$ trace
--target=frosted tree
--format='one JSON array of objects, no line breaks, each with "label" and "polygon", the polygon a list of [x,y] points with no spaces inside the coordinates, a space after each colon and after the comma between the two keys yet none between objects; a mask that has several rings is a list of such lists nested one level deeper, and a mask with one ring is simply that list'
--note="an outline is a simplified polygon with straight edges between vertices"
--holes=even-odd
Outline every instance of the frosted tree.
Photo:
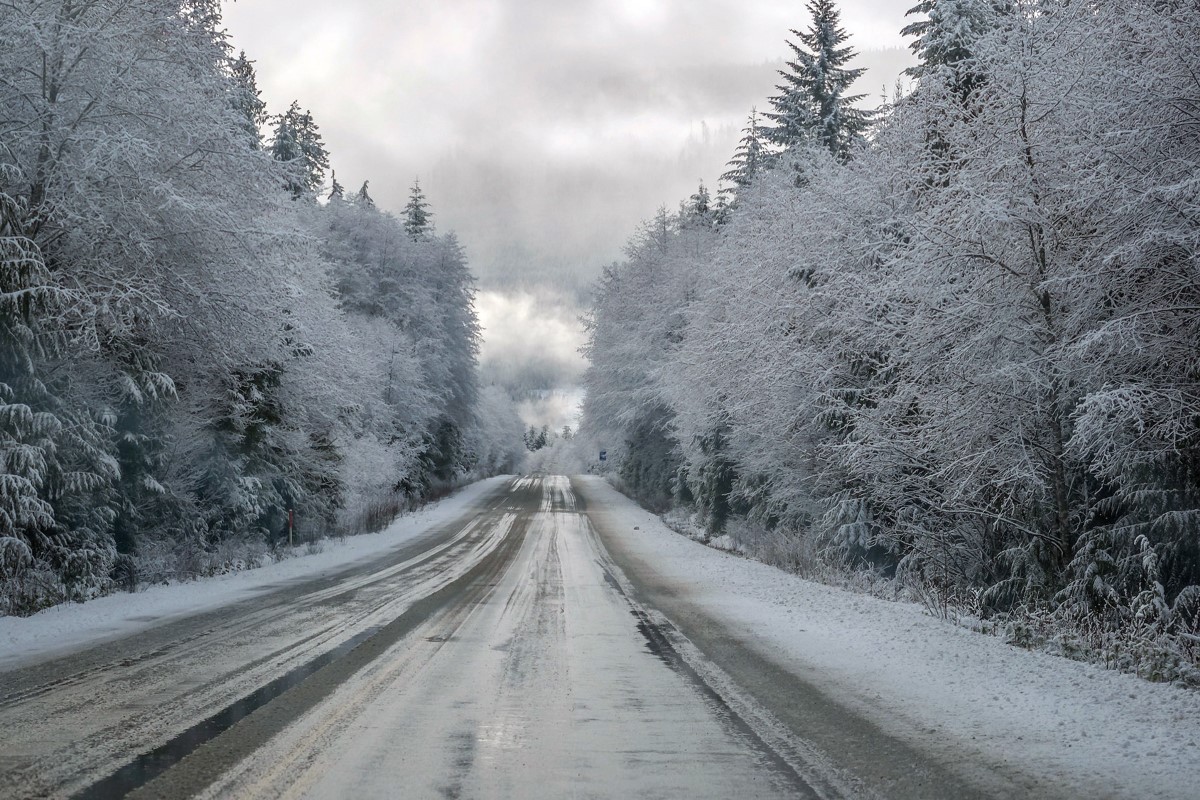
[{"label": "frosted tree", "polygon": [[[462,476],[477,463],[497,464],[499,444],[478,418],[475,369],[478,344],[471,275],[453,237],[409,238],[399,220],[370,207],[364,191],[356,202],[294,203],[293,197],[316,197],[328,160],[314,122],[295,105],[277,119],[270,150],[256,145],[262,110],[249,58],[230,55],[216,1],[59,2],[9,5],[0,11],[0,140],[0,515],[0,613],[27,613],[47,604],[137,585],[139,568],[152,565],[159,577],[217,571],[280,543],[293,508],[307,537],[361,522],[361,503],[410,488],[415,498],[439,476]],[[332,200],[344,191],[335,178]]]},{"label": "frosted tree", "polygon": [[673,431],[675,414],[663,375],[685,340],[687,310],[696,297],[702,264],[719,236],[712,222],[707,191],[698,191],[680,215],[670,215],[662,208],[626,245],[626,260],[607,269],[594,290],[594,302],[586,323],[589,336],[586,352],[589,358],[582,430],[595,440],[609,442],[611,457],[627,486],[645,502],[662,508],[681,494],[687,500],[687,484],[681,472],[683,465],[678,442]]},{"label": "frosted tree", "polygon": [[[404,440],[419,439],[420,466],[406,478],[411,493],[418,494],[433,481],[448,481],[465,470],[468,458],[466,434],[476,426],[478,323],[473,307],[474,283],[461,248],[453,236],[438,237],[429,232],[415,240],[400,220],[369,205],[357,202],[326,208],[324,237],[327,256],[334,262],[337,287],[343,307],[355,315],[386,320],[413,351],[420,367],[419,379],[428,398],[441,411],[417,418],[397,418]],[[389,367],[388,373],[398,380],[403,376]]]},{"label": "frosted tree", "polygon": [[[1001,0],[925,0],[907,12],[908,16],[922,17],[902,28],[902,35],[915,37],[909,46],[920,62],[907,70],[908,74],[916,78],[926,91],[939,91],[943,87],[965,104],[987,78],[975,56],[976,42],[1000,24],[1005,17],[1012,15],[1012,4]],[[933,132],[931,139],[935,144],[939,141]]]},{"label": "frosted tree", "polygon": [[286,187],[295,198],[316,193],[323,186],[325,173],[329,165],[327,153],[315,122],[309,112],[301,110],[298,101],[293,101],[288,110],[276,118],[269,149],[271,156],[285,166],[288,176]]},{"label": "frosted tree", "polygon": [[[716,533],[729,513],[750,519],[731,531],[748,551],[801,572],[821,563],[891,572],[945,610],[959,602],[982,614],[1037,612],[1112,659],[1114,642],[1140,642],[1118,656],[1161,677],[1195,673],[1195,637],[1200,634],[1200,497],[1196,489],[1200,408],[1195,349],[1200,327],[1194,265],[1197,257],[1197,40],[1200,11],[1188,3],[961,3],[948,1],[921,6],[942,29],[920,27],[926,59],[916,91],[890,109],[852,161],[817,151],[805,153],[803,182],[770,170],[738,193],[738,206],[712,247],[700,247],[697,228],[661,215],[634,240],[625,260],[604,273],[591,314],[584,430],[608,444],[626,488],[651,503],[688,502]],[[956,51],[941,34],[962,34]]]},{"label": "frosted tree", "polygon": [[343,200],[345,196],[345,190],[336,177],[336,171],[332,171],[330,179],[331,185],[327,197],[330,201],[339,200]]},{"label": "frosted tree", "polygon": [[832,0],[814,0],[806,6],[813,20],[807,31],[792,30],[799,43],[788,42],[794,57],[779,74],[785,81],[776,87],[781,93],[769,99],[774,110],[764,115],[774,124],[764,130],[766,138],[781,148],[788,149],[806,144],[822,146],[841,160],[847,158],[851,148],[864,135],[874,114],[854,107],[865,95],[847,95],[851,86],[864,72],[864,68],[848,68],[847,64],[854,58],[855,52],[847,43],[849,35],[840,25],[840,14]]},{"label": "frosted tree", "polygon": [[[36,411],[52,411],[63,423],[54,458],[41,467],[40,495],[53,513],[53,523],[40,534],[51,549],[35,548],[33,570],[46,569],[60,581],[40,580],[44,595],[27,603],[86,597],[108,589],[114,553],[114,528],[131,504],[120,459],[145,462],[122,445],[140,440],[135,430],[129,440],[113,441],[119,425],[133,407],[175,395],[174,381],[164,368],[167,338],[158,327],[188,278],[203,288],[206,268],[193,245],[214,227],[208,203],[197,203],[197,185],[213,178],[238,185],[218,164],[246,162],[244,138],[231,108],[223,45],[196,6],[181,18],[178,9],[141,1],[114,9],[102,3],[51,3],[8,8],[0,16],[6,48],[0,56],[5,74],[16,76],[0,89],[5,147],[4,192],[13,201],[4,224],[23,250],[38,253],[55,285],[71,288],[71,304],[39,321],[38,348],[20,361],[20,375],[11,386],[36,388],[40,398],[26,396],[20,403]],[[185,93],[164,91],[166,85],[186,86],[199,79],[202,89]],[[155,476],[144,474],[141,484],[151,491]]]},{"label": "frosted tree", "polygon": [[433,230],[432,215],[426,198],[420,187],[419,180],[415,180],[410,192],[410,197],[404,208],[404,229],[412,239],[419,240],[432,234]]},{"label": "frosted tree", "polygon": [[[5,48],[0,57],[5,74],[16,76],[0,89],[5,166],[3,189],[20,210],[14,230],[40,257],[54,283],[71,291],[70,305],[41,322],[54,324],[37,337],[46,346],[23,361],[24,381],[50,393],[29,408],[52,405],[64,424],[56,447],[65,485],[49,469],[39,491],[53,512],[52,538],[64,552],[43,563],[61,582],[42,581],[44,601],[93,594],[112,587],[114,549],[129,557],[150,544],[202,556],[214,543],[217,530],[196,521],[221,518],[220,535],[246,536],[237,502],[247,509],[277,501],[260,475],[246,473],[236,451],[212,447],[212,429],[201,423],[230,413],[231,395],[224,392],[229,376],[275,363],[295,368],[295,331],[316,330],[336,313],[294,205],[279,190],[286,170],[266,154],[246,148],[247,118],[229,101],[239,90],[212,4],[175,5],[141,0],[115,7],[101,2],[28,4],[0,12]],[[298,474],[317,462],[315,451],[304,443],[310,416],[294,407],[284,468]],[[217,490],[204,478],[209,464],[230,479]],[[305,319],[281,325],[294,304],[304,308]]]},{"label": "frosted tree", "polygon": [[767,155],[764,151],[763,132],[759,126],[757,109],[752,109],[734,155],[727,165],[729,169],[720,176],[720,180],[731,184],[735,192],[751,185],[759,173],[766,165]]},{"label": "frosted tree", "polygon": [[680,216],[681,225],[686,227],[709,228],[713,226],[715,218],[715,210],[711,196],[706,186],[701,181],[697,189],[681,207]]},{"label": "frosted tree", "polygon": [[1200,299],[1194,274],[1200,247],[1200,195],[1195,179],[1200,153],[1194,130],[1200,90],[1195,80],[1200,54],[1194,33],[1200,22],[1200,9],[1185,3],[1137,3],[1106,8],[1093,17],[1078,10],[1060,23],[1083,27],[1096,66],[1070,95],[1078,101],[1072,169],[1078,189],[1069,208],[1079,263],[1086,265],[1073,285],[1072,318],[1087,317],[1087,332],[1072,340],[1068,354],[1076,374],[1086,376],[1087,392],[1074,412],[1069,454],[1085,461],[1095,481],[1086,509],[1089,516],[1071,566],[1072,584],[1065,594],[1077,613],[1099,614],[1125,624],[1132,618],[1158,631],[1194,634],[1200,623],[1200,494],[1196,478],[1200,449],[1195,422],[1200,404],[1200,378],[1195,367],[1195,343],[1200,335]]},{"label": "frosted tree", "polygon": [[254,149],[261,147],[261,133],[268,120],[265,103],[261,98],[253,64],[242,50],[237,58],[230,64],[229,69],[232,80],[230,103],[242,122],[249,141]]},{"label": "frosted tree", "polygon": [[[20,612],[65,599],[86,599],[104,588],[116,553],[106,528],[111,519],[108,488],[117,468],[107,451],[108,430],[104,420],[96,420],[72,398],[70,383],[52,379],[50,365],[62,365],[77,335],[88,333],[71,307],[81,299],[77,293],[58,284],[46,266],[39,246],[25,233],[29,209],[18,199],[0,190],[0,528],[0,613]],[[9,179],[13,172],[4,169],[0,174]]]},{"label": "frosted tree", "polygon": [[522,432],[523,425],[512,398],[501,388],[493,385],[483,388],[479,394],[477,420],[467,431],[465,435],[467,458],[473,470],[483,476],[517,471],[521,468],[526,450]]},{"label": "frosted tree", "polygon": [[361,205],[368,208],[374,208],[375,204],[368,191],[369,181],[365,180],[355,196],[355,201]]}]

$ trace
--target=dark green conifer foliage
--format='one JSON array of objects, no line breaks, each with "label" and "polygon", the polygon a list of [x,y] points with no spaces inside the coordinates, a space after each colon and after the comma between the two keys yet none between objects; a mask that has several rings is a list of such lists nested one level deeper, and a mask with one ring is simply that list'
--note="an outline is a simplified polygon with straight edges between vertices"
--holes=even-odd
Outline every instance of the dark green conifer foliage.
[{"label": "dark green conifer foliage", "polygon": [[110,455],[112,415],[97,416],[72,399],[72,372],[64,367],[74,337],[82,332],[71,311],[81,303],[81,294],[61,286],[51,273],[43,250],[29,233],[32,218],[27,201],[0,190],[0,614],[35,611],[42,604],[85,599],[107,590],[116,553],[110,531],[115,516],[112,483],[119,469]]},{"label": "dark green conifer foliage", "polygon": [[801,43],[787,42],[795,57],[780,74],[785,81],[776,87],[781,93],[769,99],[775,111],[764,114],[775,125],[764,132],[772,143],[785,150],[806,145],[821,145],[839,159],[847,159],[852,145],[863,136],[873,119],[874,114],[854,107],[865,95],[848,95],[849,88],[863,73],[865,69],[845,67],[857,54],[847,43],[850,35],[840,25],[840,14],[832,0],[814,0],[806,6],[812,17],[812,24],[806,32],[791,30]]}]

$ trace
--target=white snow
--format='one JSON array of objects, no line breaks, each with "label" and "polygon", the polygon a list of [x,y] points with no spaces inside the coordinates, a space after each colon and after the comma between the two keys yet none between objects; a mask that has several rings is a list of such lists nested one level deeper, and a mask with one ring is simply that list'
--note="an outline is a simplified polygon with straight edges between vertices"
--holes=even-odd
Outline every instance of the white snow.
[{"label": "white snow", "polygon": [[476,501],[512,478],[500,476],[474,483],[440,501],[400,518],[382,532],[323,541],[323,552],[307,555],[298,547],[298,555],[260,568],[188,582],[155,586],[136,593],[113,594],[86,603],[59,605],[26,618],[0,617],[0,670],[11,669],[132,633],[169,620],[224,606],[296,581],[313,578],[377,556],[455,518]]},{"label": "white snow", "polygon": [[634,504],[598,477],[579,478],[589,498],[588,509],[629,551],[656,567],[667,583],[679,585],[689,600],[728,626],[753,647],[816,683],[821,689],[890,732],[944,757],[1018,768],[1101,796],[1152,797],[1195,797],[1200,781],[1200,694],[1171,685],[1155,684],[1096,666],[1016,648],[995,637],[974,632],[931,617],[915,604],[891,602],[807,581],[767,565],[706,547],[670,530],[659,518]]}]

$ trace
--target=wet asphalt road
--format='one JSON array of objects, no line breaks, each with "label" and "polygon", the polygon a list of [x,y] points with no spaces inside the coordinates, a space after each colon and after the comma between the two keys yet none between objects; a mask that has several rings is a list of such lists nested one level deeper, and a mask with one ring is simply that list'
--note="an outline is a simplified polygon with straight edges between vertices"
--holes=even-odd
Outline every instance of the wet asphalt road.
[{"label": "wet asphalt road", "polygon": [[967,797],[1021,793],[1021,786],[1000,776],[968,777],[885,735],[811,689],[790,665],[776,664],[690,606],[682,589],[661,584],[650,565],[616,546],[604,532],[615,523],[584,489],[562,477],[518,478],[477,502],[460,518],[411,541],[381,559],[320,579],[284,585],[266,595],[0,676],[0,797],[736,797]]}]

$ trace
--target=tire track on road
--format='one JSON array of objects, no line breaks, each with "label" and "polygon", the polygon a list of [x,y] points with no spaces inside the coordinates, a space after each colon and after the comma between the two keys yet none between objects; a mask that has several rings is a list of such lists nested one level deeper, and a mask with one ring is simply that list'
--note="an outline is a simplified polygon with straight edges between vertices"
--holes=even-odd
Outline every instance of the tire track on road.
[{"label": "tire track on road", "polygon": [[[457,564],[469,563],[497,544],[479,520],[500,515],[512,498],[504,486],[466,513],[434,528],[365,568],[361,565],[153,629],[126,640],[105,643],[71,656],[0,675],[0,682],[7,691],[0,706],[0,750],[6,750],[0,775],[0,796],[62,796],[111,771],[133,753],[149,751],[213,716],[212,708],[227,708],[303,665],[343,647],[366,627],[381,627],[421,592],[436,588],[452,576]],[[239,664],[232,655],[240,648],[254,656]],[[284,644],[264,651],[275,639]],[[287,642],[292,630],[300,635]]]},{"label": "tire track on road", "polygon": [[[515,522],[494,550],[463,574],[415,603],[404,612],[336,659],[321,665],[302,681],[213,736],[199,743],[182,743],[189,749],[170,765],[148,776],[133,774],[137,785],[115,775],[74,794],[79,800],[125,796],[133,798],[184,797],[200,792],[238,762],[307,713],[344,683],[435,615],[457,609],[468,610],[484,596],[508,567],[523,543],[529,517],[522,515]],[[148,770],[156,761],[157,755],[148,753],[145,763]]]}]

